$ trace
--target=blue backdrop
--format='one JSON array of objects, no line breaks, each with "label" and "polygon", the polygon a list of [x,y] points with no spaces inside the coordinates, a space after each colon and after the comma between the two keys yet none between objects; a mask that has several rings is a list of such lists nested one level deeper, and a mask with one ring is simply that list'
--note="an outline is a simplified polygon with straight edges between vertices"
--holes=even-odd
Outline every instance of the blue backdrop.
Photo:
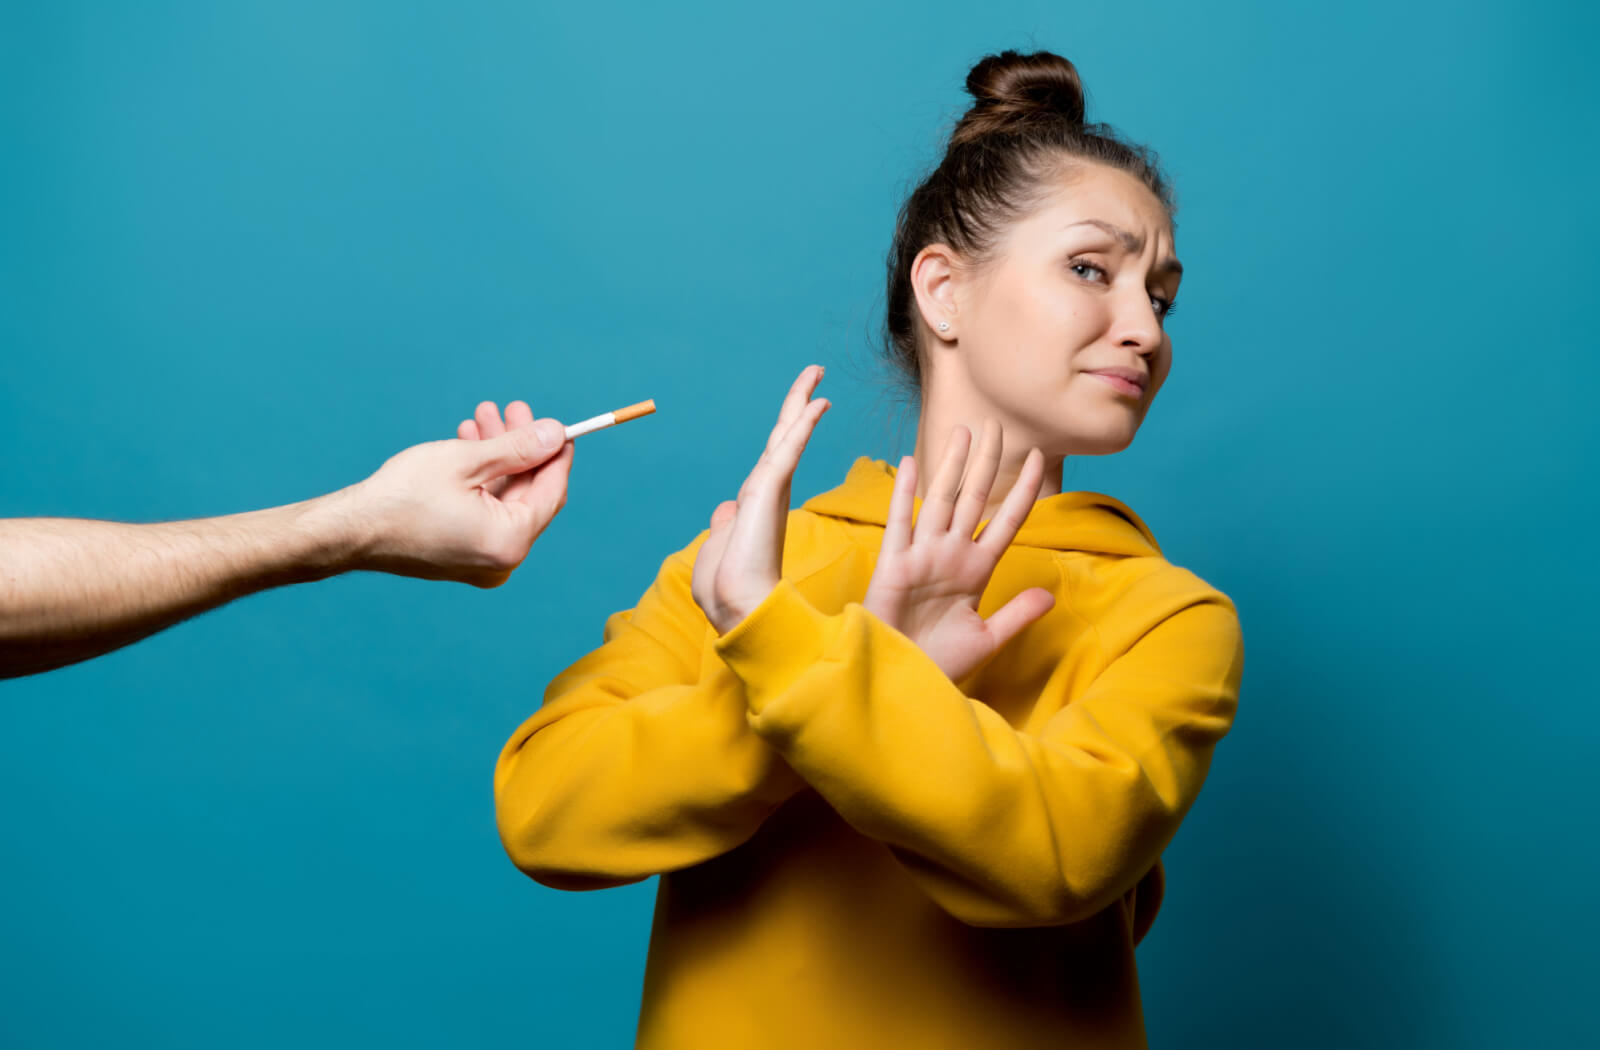
[{"label": "blue backdrop", "polygon": [[633,1032],[655,881],[586,895],[545,890],[511,867],[495,837],[489,777],[497,750],[555,673],[599,642],[605,615],[633,604],[664,556],[690,540],[754,462],[789,381],[809,361],[831,366],[820,392],[834,400],[796,476],[795,502],[836,484],[856,455],[909,452],[914,429],[887,396],[872,348],[893,214],[964,105],[963,74],[985,51],[1049,47],[1080,65],[1091,114],[1158,150],[1177,184],[1184,279],[1172,375],[1133,447],[1111,458],[1069,460],[1064,485],[1113,493],[1144,515],[1168,553],[1237,600],[1248,646],[1240,713],[1198,804],[1167,854],[1169,896],[1139,959],[1152,1043],[1168,1047],[1486,1047],[1572,1044],[1589,1023],[1596,915],[1594,630],[1595,261],[1593,5],[1344,3],[1305,13],[1277,3],[1027,3],[579,5],[306,2],[5,4],[0,29],[0,515],[157,520],[221,514],[304,498],[356,481],[405,444],[448,435],[482,397],[571,421],[652,396],[658,415],[580,441],[568,506],[512,581],[497,591],[363,575],[256,596],[100,660],[0,686],[0,1044],[31,1047],[626,1046]]}]

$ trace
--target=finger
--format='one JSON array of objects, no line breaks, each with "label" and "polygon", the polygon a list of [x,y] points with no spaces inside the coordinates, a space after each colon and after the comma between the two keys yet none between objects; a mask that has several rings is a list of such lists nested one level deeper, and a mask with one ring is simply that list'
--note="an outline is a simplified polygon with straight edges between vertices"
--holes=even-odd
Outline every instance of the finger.
[{"label": "finger", "polygon": [[[556,455],[531,474],[531,483],[520,494],[514,505],[526,508],[531,512],[535,535],[547,525],[566,504],[571,467],[575,453],[575,442],[567,441]],[[507,433],[528,433],[524,428]]]},{"label": "finger", "polygon": [[818,420],[831,404],[827,399],[819,398],[804,405],[801,414],[789,428],[778,445],[762,457],[742,487],[738,502],[739,514],[728,543],[743,552],[744,569],[758,578],[770,572],[774,578],[781,576],[792,477],[804,448]]},{"label": "finger", "polygon": [[970,540],[983,517],[1000,463],[1002,440],[1002,432],[999,422],[991,417],[986,419],[976,454],[961,485],[960,494],[957,501],[950,526],[950,530]]},{"label": "finger", "polygon": [[506,406],[504,417],[506,428],[509,429],[513,427],[531,424],[535,418],[527,401],[517,400],[510,403]]},{"label": "finger", "polygon": [[478,440],[480,435],[475,420],[464,420],[458,425],[457,436],[463,440]]},{"label": "finger", "polygon": [[971,433],[965,425],[958,424],[951,432],[941,461],[930,484],[917,519],[913,542],[919,541],[932,534],[945,531],[949,526],[957,493],[971,441]]},{"label": "finger", "polygon": [[903,456],[897,472],[889,508],[884,537],[879,554],[906,550],[910,543],[916,484],[916,462],[914,456]]},{"label": "finger", "polygon": [[486,439],[493,439],[505,433],[505,427],[502,421],[497,404],[492,401],[483,401],[476,407],[475,416],[481,438]]},{"label": "finger", "polygon": [[782,500],[787,500],[787,494],[801,454],[820,416],[832,405],[825,397],[809,401],[802,409],[801,414],[780,438],[780,443],[764,453],[741,486],[737,499],[740,507],[759,494],[763,496],[770,493]]},{"label": "finger", "polygon": [[[501,500],[511,502],[525,502],[527,494],[531,491],[536,473],[535,469],[514,474],[504,479],[505,484],[502,490],[497,494]],[[515,429],[529,429],[535,424],[531,420],[520,425]],[[512,409],[508,405],[507,412],[508,421],[512,416]]]},{"label": "finger", "polygon": [[[768,444],[743,482],[736,499],[742,504],[756,487],[765,485],[774,480],[781,486],[787,483],[782,468],[773,468],[773,458],[784,444],[794,436],[802,425],[808,427],[814,425],[816,415],[825,410],[826,399],[801,400],[796,416],[786,422],[783,417],[787,415],[790,405],[786,403],[784,412],[769,438]],[[791,397],[798,391],[803,399],[807,394],[807,387],[798,383],[791,391]],[[805,420],[808,415],[812,416],[809,423]],[[806,376],[803,372],[800,380],[805,380]],[[800,439],[802,449],[805,437]]]},{"label": "finger", "polygon": [[[482,485],[501,477],[530,470],[550,460],[572,445],[571,441],[563,441],[560,424],[552,420],[540,420],[536,426],[516,428],[474,444],[461,446],[469,452],[463,459],[463,475],[470,485]],[[547,423],[552,425],[554,440],[548,445],[542,443],[539,431]]]},{"label": "finger", "polygon": [[735,501],[730,500],[721,502],[715,509],[710,520],[710,529],[714,532],[729,524],[735,519],[738,505]]},{"label": "finger", "polygon": [[[517,400],[508,404],[505,411],[506,429],[534,426],[535,420],[528,402],[521,400]],[[526,472],[511,477],[498,495],[502,500],[513,501],[521,501],[532,485],[532,474]]]},{"label": "finger", "polygon": [[[498,407],[495,402],[480,402],[475,411],[474,426],[481,440],[491,439],[503,433]],[[501,496],[509,481],[504,477],[497,477],[483,483],[484,491],[497,498]]]},{"label": "finger", "polygon": [[770,435],[763,454],[770,452],[778,445],[809,402],[810,397],[822,378],[824,367],[817,365],[811,365],[802,371],[791,386],[780,410],[778,419]]},{"label": "finger", "polygon": [[832,404],[827,398],[819,398],[804,405],[800,416],[783,436],[781,442],[773,451],[769,461],[773,471],[773,480],[779,480],[783,485],[788,486],[802,453],[818,421]]},{"label": "finger", "polygon": [[1043,478],[1043,455],[1036,447],[1029,450],[1018,477],[998,511],[985,527],[977,542],[978,547],[997,560],[1015,536],[1036,502]]},{"label": "finger", "polygon": [[1055,599],[1051,592],[1043,588],[1034,587],[1029,589],[1014,597],[987,619],[985,622],[996,652],[1022,630],[1039,619],[1053,607]]},{"label": "finger", "polygon": [[[505,433],[505,427],[502,423],[498,406],[490,400],[479,404],[475,416],[481,439],[493,439]],[[484,488],[487,493],[501,499],[510,482],[508,478],[501,476],[484,482]]]}]

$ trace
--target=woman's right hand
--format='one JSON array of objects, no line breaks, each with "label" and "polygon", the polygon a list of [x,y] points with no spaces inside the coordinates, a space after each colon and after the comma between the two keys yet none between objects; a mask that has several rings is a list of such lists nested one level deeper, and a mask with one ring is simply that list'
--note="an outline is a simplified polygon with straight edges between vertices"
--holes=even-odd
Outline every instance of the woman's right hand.
[{"label": "woman's right hand", "polygon": [[723,501],[712,514],[709,535],[697,553],[690,587],[695,600],[720,635],[732,629],[769,594],[779,582],[790,501],[791,482],[801,454],[815,426],[831,403],[826,399],[809,400],[825,371],[821,366],[807,366],[791,386],[764,451],[741,488],[736,501]]}]

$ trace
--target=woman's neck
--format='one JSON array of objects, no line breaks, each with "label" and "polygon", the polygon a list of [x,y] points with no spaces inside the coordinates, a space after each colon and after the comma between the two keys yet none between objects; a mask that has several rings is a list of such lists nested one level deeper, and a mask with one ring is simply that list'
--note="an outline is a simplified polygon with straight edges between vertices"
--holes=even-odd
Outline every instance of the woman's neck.
[{"label": "woman's neck", "polygon": [[[956,426],[965,424],[971,435],[967,460],[969,468],[977,453],[986,417],[993,417],[1001,423],[1002,447],[999,467],[982,518],[987,520],[999,509],[1017,478],[1028,452],[1038,441],[1027,429],[966,391],[946,391],[934,389],[931,381],[924,393],[913,454],[917,467],[917,497],[924,500]],[[1064,457],[1046,454],[1043,482],[1037,499],[1060,493]]]}]

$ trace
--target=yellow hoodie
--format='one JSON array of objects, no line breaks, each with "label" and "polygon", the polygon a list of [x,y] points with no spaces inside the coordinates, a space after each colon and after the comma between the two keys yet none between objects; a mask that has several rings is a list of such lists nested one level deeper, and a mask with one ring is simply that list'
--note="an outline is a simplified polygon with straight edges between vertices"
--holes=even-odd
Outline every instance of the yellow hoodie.
[{"label": "yellow hoodie", "polygon": [[546,688],[543,707],[514,732],[496,763],[495,790],[499,835],[516,866],[544,885],[573,891],[616,886],[660,874],[635,1047],[650,1050],[905,1048],[927,1050],[1146,1046],[1133,953],[1159,908],[1164,882],[1159,858],[1198,795],[1216,744],[1232,726],[1242,672],[1243,640],[1233,601],[1190,571],[1166,562],[1148,528],[1127,505],[1097,492],[1071,491],[1040,499],[999,563],[978,609],[986,617],[1026,587],[1046,586],[1057,603],[972,675],[953,683],[914,642],[861,608],[883,534],[895,468],[862,456],[841,485],[789,512],[782,581],[744,621],[719,638],[690,595],[691,568],[705,533],[666,560],[635,608],[608,617],[603,644],[560,673]]}]

